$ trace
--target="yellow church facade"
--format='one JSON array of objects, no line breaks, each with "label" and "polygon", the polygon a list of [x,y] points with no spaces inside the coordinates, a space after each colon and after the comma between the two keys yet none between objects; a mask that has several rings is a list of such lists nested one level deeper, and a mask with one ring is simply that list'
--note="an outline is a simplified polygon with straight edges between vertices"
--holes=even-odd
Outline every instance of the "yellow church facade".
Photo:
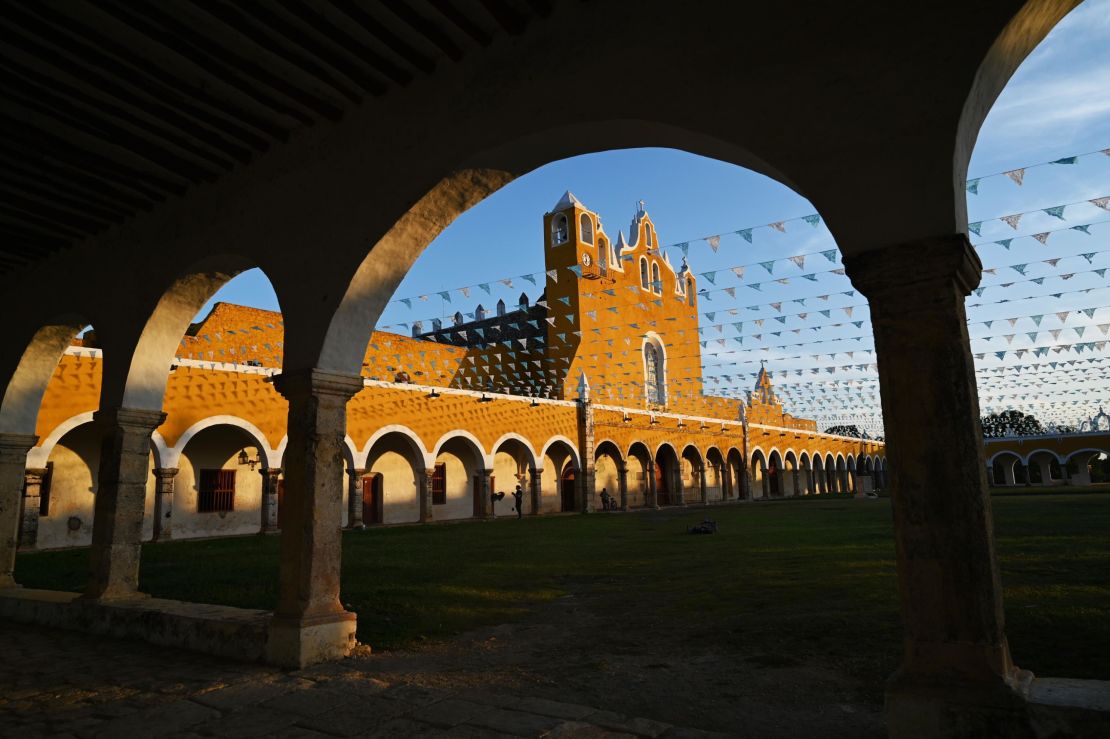
[{"label": "yellow church facade", "polygon": [[[677,268],[661,248],[655,225],[641,204],[626,235],[609,238],[598,216],[568,192],[544,218],[547,283],[535,302],[523,294],[518,305],[413,326],[412,336],[375,331],[363,362],[364,388],[348,403],[345,454],[349,485],[340,526],[353,527],[516,515],[512,493],[520,486],[523,515],[599,510],[710,504],[828,493],[864,493],[884,485],[887,472],[883,442],[820,433],[815,422],[785,414],[765,369],[746,400],[704,395],[700,356],[688,354],[697,332],[697,280],[685,263]],[[183,338],[164,398],[165,422],[152,436],[144,527],[145,540],[253,534],[281,529],[287,402],[272,386],[282,361],[283,329],[280,314],[241,306],[219,304]],[[89,335],[68,349],[48,386],[37,421],[38,442],[28,455],[20,538],[23,549],[88,545],[90,541],[100,453],[91,420],[100,398],[101,353]]]}]

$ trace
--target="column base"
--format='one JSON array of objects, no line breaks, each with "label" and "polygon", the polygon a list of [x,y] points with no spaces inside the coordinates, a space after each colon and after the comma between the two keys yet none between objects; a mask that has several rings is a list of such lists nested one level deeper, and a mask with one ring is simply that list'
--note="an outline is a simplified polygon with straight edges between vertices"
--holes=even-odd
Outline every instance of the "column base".
[{"label": "column base", "polygon": [[301,669],[311,665],[348,656],[356,643],[355,635],[357,624],[356,613],[344,611],[339,613],[311,619],[291,619],[274,616],[271,622],[266,647],[266,660],[269,664],[290,669]]},{"label": "column base", "polygon": [[891,739],[977,739],[991,737],[1035,737],[1028,710],[1028,689],[1034,678],[1031,672],[1016,669],[1014,681],[1010,684],[1000,678],[991,682],[963,680],[955,678],[933,679],[911,678],[898,673],[887,683],[884,710],[888,734]]}]

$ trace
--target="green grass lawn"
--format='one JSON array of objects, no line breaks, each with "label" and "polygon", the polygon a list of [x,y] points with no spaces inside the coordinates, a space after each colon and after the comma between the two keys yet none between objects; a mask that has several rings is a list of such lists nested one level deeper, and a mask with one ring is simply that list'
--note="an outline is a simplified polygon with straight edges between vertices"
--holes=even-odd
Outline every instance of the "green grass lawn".
[{"label": "green grass lawn", "polygon": [[[881,680],[898,664],[900,634],[890,510],[888,500],[794,500],[750,505],[616,515],[602,514],[378,529],[344,534],[343,602],[359,614],[359,639],[379,649],[402,648],[451,636],[474,627],[524,619],[533,608],[576,588],[602,593],[614,604],[612,619],[619,628],[623,613],[651,613],[654,621],[675,624],[691,643],[760,654],[769,662],[802,654],[868,679]],[[993,504],[1007,608],[1008,633],[1016,663],[1041,675],[1110,679],[1110,494],[995,497]],[[144,545],[141,588],[156,596],[247,607],[273,607],[277,572],[276,536]],[[86,550],[20,554],[16,577],[27,587],[79,590],[84,581]],[[716,519],[721,531],[715,536],[686,536],[685,527],[706,517]]]}]

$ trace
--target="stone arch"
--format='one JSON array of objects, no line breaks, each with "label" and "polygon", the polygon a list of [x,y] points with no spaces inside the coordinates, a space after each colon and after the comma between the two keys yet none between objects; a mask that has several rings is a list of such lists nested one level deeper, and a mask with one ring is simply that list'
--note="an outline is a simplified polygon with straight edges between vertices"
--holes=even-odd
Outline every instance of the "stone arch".
[{"label": "stone arch", "polygon": [[[532,497],[529,493],[532,472],[541,468],[529,441],[518,434],[507,433],[491,446],[492,468],[497,489],[511,496],[518,484],[522,492],[522,511],[529,514],[538,513],[533,508]],[[495,515],[512,516],[516,515],[513,499],[506,499],[506,503],[495,506]]]},{"label": "stone arch", "polygon": [[[377,431],[366,444],[361,467],[363,471],[362,482],[349,492],[362,495],[362,521],[367,524],[411,523],[421,520],[421,504],[420,497],[424,482],[422,478],[428,466],[428,457],[419,438],[405,427]],[[469,450],[473,449],[471,442],[457,434],[440,440],[437,449],[452,448],[457,443]],[[442,518],[440,507],[432,505],[432,518]]]},{"label": "stone arch", "polygon": [[78,414],[67,419],[54,428],[37,446],[32,448],[28,454],[27,463],[28,468],[40,468],[45,467],[51,452],[60,439],[70,431],[80,426],[93,421],[94,411],[89,411]]},{"label": "stone arch", "polygon": [[1010,486],[1026,483],[1028,479],[1024,461],[1017,453],[1007,450],[1003,450],[993,455],[988,461],[988,469],[992,472],[993,484],[997,486]]},{"label": "stone arch", "polygon": [[543,446],[540,458],[543,462],[543,471],[541,475],[541,506],[544,511],[567,512],[579,510],[586,491],[582,490],[583,478],[576,447],[570,440],[563,436],[559,435],[550,438]]},{"label": "stone arch", "polygon": [[814,482],[812,465],[810,456],[808,451],[802,451],[799,455],[800,483],[802,495],[812,495],[815,491],[813,487]]},{"label": "stone arch", "polygon": [[81,329],[90,324],[85,318],[75,313],[67,313],[49,319],[26,339],[23,352],[17,356],[13,351],[0,366],[7,378],[0,404],[0,433],[34,434],[43,396],[61,358]]},{"label": "stone arch", "polygon": [[849,453],[845,459],[847,491],[854,494],[858,492],[857,485],[857,480],[856,459],[854,455]]},{"label": "stone arch", "polygon": [[653,494],[654,486],[654,463],[652,454],[646,443],[637,439],[630,444],[625,457],[628,473],[628,486],[629,506],[635,505],[632,501],[639,501],[639,505],[646,507],[654,506]]},{"label": "stone arch", "polygon": [[748,499],[752,493],[748,489],[747,471],[744,456],[738,448],[730,447],[726,456],[729,473],[732,481],[730,495],[740,500]]},{"label": "stone arch", "polygon": [[688,444],[683,447],[681,457],[682,503],[704,502],[706,493],[705,462],[700,450],[695,444]]},{"label": "stone arch", "polygon": [[714,502],[724,500],[726,495],[729,477],[726,463],[723,454],[717,446],[710,446],[705,453],[705,474],[706,496],[707,502]]},{"label": "stone arch", "polygon": [[[594,485],[596,496],[600,506],[602,500],[601,496],[603,492],[612,497],[618,506],[642,505],[642,498],[634,503],[629,502],[629,495],[626,463],[620,448],[612,439],[605,439],[597,444],[594,455],[595,463]],[[625,487],[623,504],[621,498],[621,469],[625,470]]]},{"label": "stone arch", "polygon": [[[425,447],[423,441],[417,433],[407,426],[399,424],[391,424],[378,428],[369,438],[360,451],[351,440],[350,445],[353,452],[353,458],[354,466],[358,468],[364,467],[371,448],[378,439],[387,434],[396,433],[406,438],[412,446],[414,454],[418,455],[423,462],[425,468],[431,467],[434,457],[434,453],[429,453]],[[448,433],[437,442],[437,449],[449,435]]]},{"label": "stone arch", "polygon": [[[1091,447],[1087,447],[1068,453],[1065,463],[1071,484],[1082,485],[1089,485],[1098,480],[1106,481],[1107,468],[1102,459],[1104,455],[1110,456],[1110,449],[1103,449]],[[1102,461],[1101,469],[1095,472],[1094,465]]]},{"label": "stone arch", "polygon": [[266,435],[252,423],[240,417],[231,415],[218,415],[205,418],[195,423],[182,433],[173,447],[168,449],[163,463],[164,467],[177,467],[181,454],[191,439],[206,429],[218,426],[227,426],[241,429],[254,443],[260,454],[260,463],[263,468],[280,467],[282,457],[277,451],[270,448]]},{"label": "stone arch", "polygon": [[1039,448],[1028,453],[1022,462],[1026,468],[1030,483],[1044,486],[1059,485],[1065,484],[1067,478],[1066,465],[1066,458],[1055,452],[1044,448]]},{"label": "stone arch", "polygon": [[843,453],[837,452],[835,460],[835,467],[836,489],[838,493],[849,493],[846,463]]},{"label": "stone arch", "polygon": [[780,451],[773,447],[767,458],[767,473],[769,497],[776,498],[783,497],[784,493],[784,481],[785,473],[783,460]]},{"label": "stone arch", "polygon": [[796,454],[793,449],[787,449],[783,457],[784,465],[784,475],[783,486],[787,496],[793,497],[802,494],[798,460]]},{"label": "stone arch", "polygon": [[768,475],[768,462],[767,457],[761,448],[757,447],[751,451],[751,463],[750,463],[753,485],[752,497],[765,499],[770,497],[770,491]]},{"label": "stone arch", "polygon": [[485,451],[483,446],[478,438],[470,432],[464,429],[455,429],[444,434],[434,445],[430,456],[434,458],[438,455],[444,444],[449,440],[453,438],[458,437],[466,439],[473,447],[478,456],[477,462],[484,465],[489,468],[492,461],[490,457]]},{"label": "stone arch", "polygon": [[[175,539],[257,533],[262,525],[263,470],[280,465],[280,459],[269,448],[265,435],[254,425],[237,416],[215,416],[200,420],[181,434],[173,448],[170,449],[170,458],[166,466],[177,470],[173,486],[172,537]],[[229,475],[233,481],[229,501],[222,501],[221,507],[212,508],[209,500],[206,505],[204,477],[217,471]],[[257,464],[240,464],[240,453],[246,453],[246,459]],[[253,449],[257,457],[252,461],[248,450]],[[222,507],[223,502],[230,503],[229,507]]]},{"label": "stone arch", "polygon": [[98,332],[105,354],[101,407],[110,408],[119,407],[157,411],[161,410],[169,372],[179,348],[181,340],[198,312],[217,290],[240,273],[256,265],[244,257],[231,254],[220,254],[207,257],[187,268],[167,285],[143,319],[134,325],[125,325],[121,321]]},{"label": "stone arch", "polygon": [[668,442],[662,442],[657,447],[654,456],[656,500],[658,506],[681,504],[682,499],[682,484],[680,466],[680,458],[674,447]]},{"label": "stone arch", "polygon": [[833,494],[840,492],[840,488],[836,476],[836,465],[835,460],[831,452],[826,452],[824,456],[824,467],[826,486],[826,493]]}]

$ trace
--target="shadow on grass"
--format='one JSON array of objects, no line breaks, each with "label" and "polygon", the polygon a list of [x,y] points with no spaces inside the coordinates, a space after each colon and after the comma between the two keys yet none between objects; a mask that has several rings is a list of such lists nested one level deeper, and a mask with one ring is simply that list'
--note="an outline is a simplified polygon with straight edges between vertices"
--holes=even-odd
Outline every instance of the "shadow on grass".
[{"label": "shadow on grass", "polygon": [[[343,603],[359,614],[359,639],[383,651],[446,639],[475,627],[524,620],[539,607],[572,590],[598,593],[617,622],[647,613],[660,622],[680,625],[692,647],[735,650],[771,661],[804,656],[870,680],[881,680],[896,667],[900,651],[896,570],[889,501],[808,500],[777,504],[622,514],[503,520],[447,525],[382,528],[343,534]],[[999,557],[1006,597],[1008,633],[1017,664],[1042,675],[1110,679],[1105,656],[1110,649],[1110,495],[1052,495],[995,498],[993,502]],[[244,607],[272,608],[276,598],[278,539],[274,536],[144,545],[140,587],[155,596]],[[16,577],[27,586],[80,591],[87,571],[87,550],[20,554]],[[721,533],[713,536],[687,536],[685,527],[706,517],[717,520]]]}]

